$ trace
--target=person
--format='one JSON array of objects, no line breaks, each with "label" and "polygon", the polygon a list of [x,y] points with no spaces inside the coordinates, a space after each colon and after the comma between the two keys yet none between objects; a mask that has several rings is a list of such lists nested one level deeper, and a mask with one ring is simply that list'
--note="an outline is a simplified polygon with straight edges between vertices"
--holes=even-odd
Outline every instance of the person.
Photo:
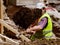
[{"label": "person", "polygon": [[34,40],[36,38],[40,39],[43,38],[50,39],[54,38],[55,40],[55,35],[53,34],[52,29],[53,28],[52,25],[52,21],[48,13],[45,11],[44,4],[39,3],[37,6],[38,9],[36,10],[40,10],[40,12],[42,16],[40,17],[38,17],[38,23],[34,26],[26,29],[26,32],[29,33],[33,33],[32,37],[31,35],[31,40]]}]

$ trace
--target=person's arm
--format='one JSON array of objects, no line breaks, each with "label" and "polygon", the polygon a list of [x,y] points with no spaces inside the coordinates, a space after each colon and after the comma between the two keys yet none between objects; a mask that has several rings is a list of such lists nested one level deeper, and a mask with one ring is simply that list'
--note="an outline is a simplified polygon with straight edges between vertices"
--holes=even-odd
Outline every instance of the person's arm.
[{"label": "person's arm", "polygon": [[44,28],[47,23],[47,18],[43,18],[38,24],[37,26],[32,27],[28,29],[27,28],[27,32],[32,31],[38,31]]},{"label": "person's arm", "polygon": [[31,27],[30,30],[33,31],[37,31],[41,29],[42,29],[40,25],[36,25],[38,26]]}]

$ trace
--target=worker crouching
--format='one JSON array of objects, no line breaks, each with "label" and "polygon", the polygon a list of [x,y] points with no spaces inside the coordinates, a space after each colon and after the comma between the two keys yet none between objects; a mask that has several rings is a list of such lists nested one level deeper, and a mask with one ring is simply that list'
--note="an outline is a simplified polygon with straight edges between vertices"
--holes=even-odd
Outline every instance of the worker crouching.
[{"label": "worker crouching", "polygon": [[[27,28],[27,30],[26,30],[28,33],[33,33],[33,35],[31,36],[31,40],[34,40],[35,38],[38,38],[41,39],[41,38],[46,38],[46,39],[56,39],[55,35],[53,34],[52,29],[53,28],[52,21],[48,13],[45,11],[45,8],[44,5],[40,3],[38,5],[36,10],[37,12],[34,12],[34,13],[41,13],[39,14],[40,15],[40,17],[37,18],[38,21],[37,21],[37,24],[34,26],[29,28]],[[35,14],[37,16],[36,14]],[[41,16],[42,15],[42,16]]]}]

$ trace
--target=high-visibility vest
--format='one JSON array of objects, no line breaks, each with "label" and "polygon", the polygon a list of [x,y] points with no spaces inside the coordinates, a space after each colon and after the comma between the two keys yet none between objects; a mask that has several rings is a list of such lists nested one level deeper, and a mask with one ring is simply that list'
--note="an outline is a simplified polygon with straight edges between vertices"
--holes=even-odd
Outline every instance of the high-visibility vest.
[{"label": "high-visibility vest", "polygon": [[36,32],[36,34],[31,37],[31,38],[33,41],[35,37],[40,37],[38,36],[42,37],[41,36],[48,38],[47,39],[53,35],[52,30],[52,21],[49,15],[47,14],[49,13],[46,13],[43,15],[42,16],[39,20],[38,23],[41,22],[39,21],[45,17],[47,17],[48,21],[46,26],[43,30]]}]

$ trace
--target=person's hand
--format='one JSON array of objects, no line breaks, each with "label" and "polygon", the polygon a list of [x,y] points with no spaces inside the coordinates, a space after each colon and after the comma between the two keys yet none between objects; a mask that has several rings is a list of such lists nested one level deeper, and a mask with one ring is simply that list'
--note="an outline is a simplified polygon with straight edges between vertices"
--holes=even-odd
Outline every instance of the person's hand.
[{"label": "person's hand", "polygon": [[31,32],[30,28],[29,28],[25,31],[27,32]]},{"label": "person's hand", "polygon": [[37,31],[33,31],[29,28],[25,31],[28,33],[30,33],[35,34],[36,32]]},{"label": "person's hand", "polygon": [[31,31],[31,33],[35,34],[37,32],[35,31]]}]

